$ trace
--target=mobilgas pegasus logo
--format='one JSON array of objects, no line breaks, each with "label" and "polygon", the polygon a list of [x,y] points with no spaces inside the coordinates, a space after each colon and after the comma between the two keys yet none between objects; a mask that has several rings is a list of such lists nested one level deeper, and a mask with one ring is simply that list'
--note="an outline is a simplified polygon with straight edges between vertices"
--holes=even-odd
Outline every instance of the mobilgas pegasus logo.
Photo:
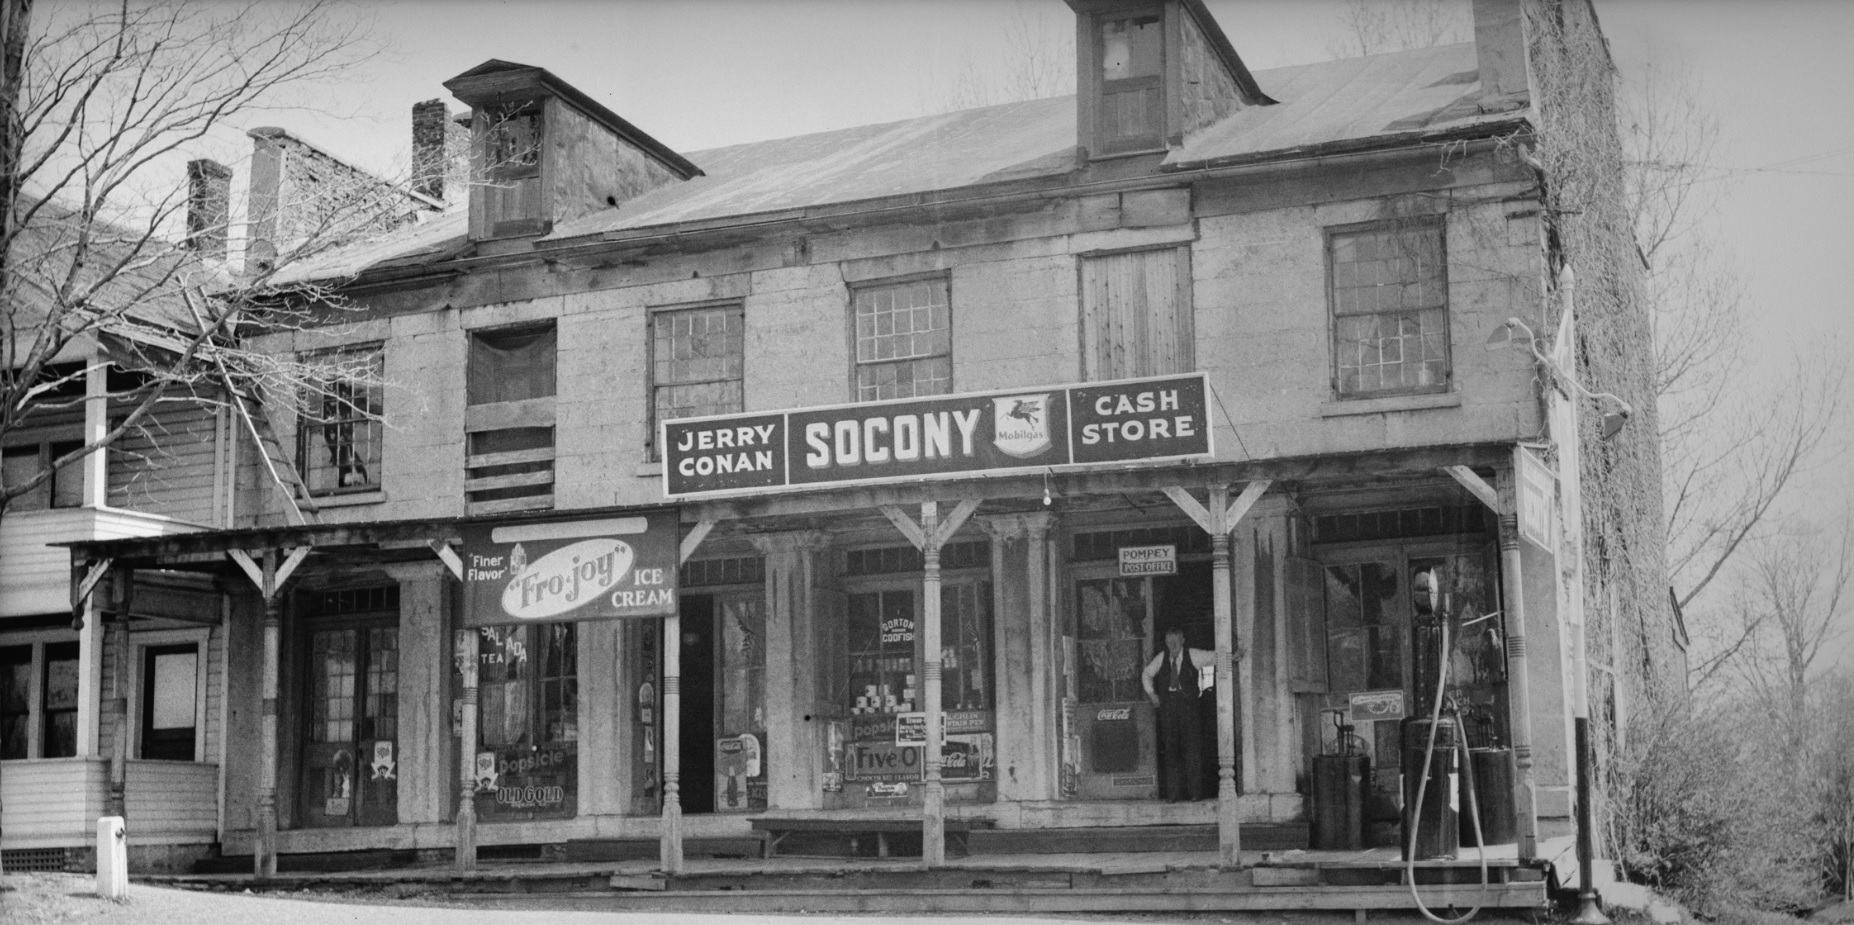
[{"label": "mobilgas pegasus logo", "polygon": [[632,547],[623,541],[609,538],[596,538],[573,543],[548,553],[529,563],[509,581],[501,597],[501,608],[510,616],[522,619],[538,619],[556,616],[591,602],[620,583],[631,570],[634,558]]},{"label": "mobilgas pegasus logo", "polygon": [[1020,459],[1033,457],[1048,451],[1052,446],[1048,412],[1049,393],[993,397],[995,430],[994,443],[1000,451]]}]

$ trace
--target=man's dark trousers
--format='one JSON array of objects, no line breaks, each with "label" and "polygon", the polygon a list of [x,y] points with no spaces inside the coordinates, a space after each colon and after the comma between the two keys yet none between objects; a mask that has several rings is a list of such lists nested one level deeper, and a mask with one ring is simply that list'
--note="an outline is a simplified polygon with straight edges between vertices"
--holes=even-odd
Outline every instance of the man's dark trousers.
[{"label": "man's dark trousers", "polygon": [[1167,800],[1196,800],[1200,798],[1203,772],[1203,752],[1200,721],[1200,694],[1194,682],[1177,691],[1163,690],[1158,710],[1160,763],[1162,770],[1160,796]]}]

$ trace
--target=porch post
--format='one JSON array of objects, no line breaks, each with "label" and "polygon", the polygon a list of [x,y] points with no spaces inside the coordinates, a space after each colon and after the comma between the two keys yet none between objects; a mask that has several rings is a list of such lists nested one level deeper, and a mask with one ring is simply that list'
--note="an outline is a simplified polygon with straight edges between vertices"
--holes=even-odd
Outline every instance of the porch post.
[{"label": "porch post", "polygon": [[1522,861],[1537,858],[1537,823],[1535,783],[1533,778],[1532,723],[1521,554],[1513,471],[1506,468],[1497,474],[1499,541],[1502,559],[1502,587],[1504,599],[1511,735],[1517,772],[1514,784],[1518,854]]},{"label": "porch post", "polygon": [[[925,726],[923,808],[923,862],[931,868],[945,863],[944,829],[945,817],[944,803],[941,690],[942,686],[940,543],[923,543],[923,625],[920,631],[924,659],[922,696],[925,701]],[[926,501],[921,504],[921,528],[925,537],[935,537],[938,524],[937,502]]]},{"label": "porch post", "polygon": [[277,872],[276,835],[278,824],[277,795],[278,724],[277,714],[280,682],[281,603],[276,590],[279,550],[265,550],[262,569],[262,588],[264,601],[262,686],[261,692],[258,823],[258,837],[254,855],[254,875],[260,879],[273,878]]},{"label": "porch post", "polygon": [[[1241,842],[1236,775],[1236,743],[1231,592],[1231,546],[1228,529],[1220,529],[1212,533],[1213,616],[1215,625],[1217,734],[1219,863],[1226,868],[1240,867]],[[1227,500],[1227,488],[1215,485],[1209,492],[1209,510],[1222,511]]]},{"label": "porch post", "polygon": [[464,627],[454,641],[462,679],[459,758],[458,802],[455,817],[454,868],[460,871],[475,870],[477,865],[477,820],[474,806],[476,783],[475,771],[478,746],[479,670],[481,634],[476,627]]},{"label": "porch post", "polygon": [[[1201,528],[1211,535],[1213,555],[1213,611],[1216,640],[1216,695],[1218,715],[1218,816],[1220,865],[1228,869],[1240,868],[1241,835],[1236,776],[1237,735],[1235,710],[1234,669],[1239,646],[1233,632],[1231,532],[1271,485],[1271,480],[1259,479],[1247,482],[1239,496],[1231,502],[1226,485],[1212,485],[1208,491],[1208,507],[1181,486],[1165,486],[1164,493]],[[1245,733],[1243,741],[1253,741],[1253,733]],[[1253,619],[1246,621],[1245,629],[1252,629]],[[1249,672],[1245,672],[1245,684],[1250,683]]]},{"label": "porch post", "polygon": [[679,794],[680,762],[680,652],[681,644],[680,613],[665,617],[663,624],[663,727],[662,731],[663,793],[660,854],[661,867],[666,873],[679,874],[683,871],[682,817]]},{"label": "porch post", "polygon": [[129,725],[127,689],[130,682],[129,663],[130,659],[129,624],[133,587],[130,570],[119,567],[114,576],[114,613],[110,627],[108,647],[116,653],[111,674],[111,697],[108,702],[113,735],[110,756],[107,804],[108,814],[126,818],[126,763],[129,757]]}]

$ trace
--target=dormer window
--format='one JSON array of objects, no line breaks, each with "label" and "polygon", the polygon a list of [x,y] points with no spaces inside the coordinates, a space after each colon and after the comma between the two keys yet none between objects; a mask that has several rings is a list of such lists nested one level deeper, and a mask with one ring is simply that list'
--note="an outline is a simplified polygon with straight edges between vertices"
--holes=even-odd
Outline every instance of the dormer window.
[{"label": "dormer window", "polygon": [[1163,143],[1163,100],[1164,46],[1161,14],[1157,11],[1130,18],[1102,20],[1100,34],[1101,91],[1099,117],[1099,148],[1103,155],[1159,148]]},{"label": "dormer window", "polygon": [[[471,240],[517,239],[543,234],[597,212],[615,208],[653,189],[701,175],[698,167],[583,93],[541,68],[492,59],[443,84],[471,109],[473,182],[470,193],[469,224]],[[495,247],[503,252],[523,246],[520,240],[502,240]]]},{"label": "dormer window", "polygon": [[1067,0],[1077,14],[1077,144],[1093,159],[1157,153],[1183,144],[1186,137],[1248,106],[1268,105],[1275,102],[1263,94],[1201,0]]},{"label": "dormer window", "polygon": [[548,229],[541,193],[542,175],[543,103],[535,102],[492,108],[486,112],[488,124],[484,128],[484,158],[483,199],[486,223],[491,237],[508,237],[541,233]]}]

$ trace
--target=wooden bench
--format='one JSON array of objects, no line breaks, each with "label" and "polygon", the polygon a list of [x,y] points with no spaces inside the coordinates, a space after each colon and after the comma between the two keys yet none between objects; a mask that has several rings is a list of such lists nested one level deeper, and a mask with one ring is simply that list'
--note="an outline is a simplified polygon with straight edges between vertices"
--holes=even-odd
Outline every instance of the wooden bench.
[{"label": "wooden bench", "polygon": [[[852,852],[857,850],[861,837],[872,835],[876,838],[878,857],[890,857],[888,836],[892,834],[920,834],[924,823],[919,817],[879,818],[759,817],[751,820],[751,827],[767,834],[765,857],[770,858],[777,856],[779,844],[788,836],[802,831],[850,836]],[[967,835],[974,829],[990,829],[994,823],[988,819],[947,819],[943,825],[949,847],[955,847],[962,852],[967,851]]]}]

